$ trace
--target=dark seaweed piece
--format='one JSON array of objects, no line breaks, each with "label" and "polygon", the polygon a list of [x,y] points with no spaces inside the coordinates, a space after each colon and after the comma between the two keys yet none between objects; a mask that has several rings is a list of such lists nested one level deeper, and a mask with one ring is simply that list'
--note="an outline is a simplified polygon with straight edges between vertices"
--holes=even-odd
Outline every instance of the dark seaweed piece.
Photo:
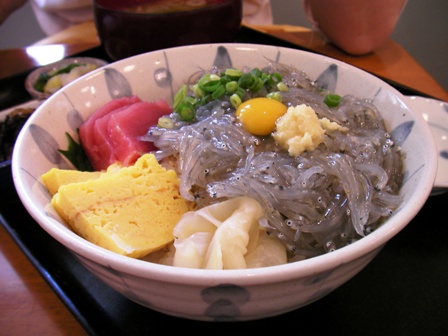
[{"label": "dark seaweed piece", "polygon": [[3,122],[0,122],[0,162],[12,159],[11,158],[15,142],[20,131],[27,120],[34,110],[34,108],[19,108],[14,110],[7,116]]}]

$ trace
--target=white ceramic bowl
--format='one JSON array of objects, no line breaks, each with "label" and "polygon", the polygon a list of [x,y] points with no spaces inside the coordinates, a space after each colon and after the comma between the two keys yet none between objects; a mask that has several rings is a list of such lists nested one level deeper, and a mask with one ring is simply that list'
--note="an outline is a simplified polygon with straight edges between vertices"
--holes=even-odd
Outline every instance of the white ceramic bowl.
[{"label": "white ceramic bowl", "polygon": [[[406,226],[418,212],[429,196],[435,179],[437,162],[435,145],[427,124],[419,113],[408,108],[399,92],[375,77],[344,63],[325,57],[297,50],[268,46],[245,44],[214,44],[173,48],[140,55],[105,66],[66,86],[42,104],[25,125],[16,143],[12,161],[13,178],[19,195],[25,207],[42,228],[71,251],[94,274],[110,286],[130,299],[151,309],[174,316],[207,321],[236,320],[252,320],[278,315],[312,303],[339,287],[363,269],[390,239]],[[331,77],[335,92],[372,99],[383,113],[389,130],[395,130],[408,122],[413,123],[412,131],[404,138],[401,147],[404,154],[405,180],[400,192],[403,202],[392,217],[373,233],[348,246],[315,258],[279,266],[241,270],[201,270],[166,266],[129,258],[108,251],[90,243],[74,233],[47,209],[51,198],[38,178],[52,167],[66,168],[71,167],[56,150],[67,146],[66,131],[76,138],[76,128],[98,107],[118,96],[136,94],[146,101],[163,97],[172,102],[172,95],[188,76],[200,67],[208,69],[214,64],[257,67],[266,65],[266,58],[293,65],[304,70],[312,78],[317,78],[328,69],[333,73]]]},{"label": "white ceramic bowl", "polygon": [[436,99],[428,98],[417,96],[406,96],[405,102],[410,106],[410,108],[420,112],[425,120],[427,121],[434,138],[438,155],[438,167],[433,191],[432,191],[431,195],[441,194],[448,191],[448,102],[441,101]]}]

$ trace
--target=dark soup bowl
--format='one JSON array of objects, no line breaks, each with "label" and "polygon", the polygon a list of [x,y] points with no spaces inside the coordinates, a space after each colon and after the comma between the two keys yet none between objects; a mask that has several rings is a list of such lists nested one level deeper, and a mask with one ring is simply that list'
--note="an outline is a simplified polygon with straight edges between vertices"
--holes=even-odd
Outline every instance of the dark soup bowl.
[{"label": "dark soup bowl", "polygon": [[103,47],[110,58],[114,60],[118,60],[146,52],[177,46],[207,43],[233,42],[240,27],[242,18],[242,0],[182,0],[172,1],[150,0],[94,0],[94,16],[96,28]]}]

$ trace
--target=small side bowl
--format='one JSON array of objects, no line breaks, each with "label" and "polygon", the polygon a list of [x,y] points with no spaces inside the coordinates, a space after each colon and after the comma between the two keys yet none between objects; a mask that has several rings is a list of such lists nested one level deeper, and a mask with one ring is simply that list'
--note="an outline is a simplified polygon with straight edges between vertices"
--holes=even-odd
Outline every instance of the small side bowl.
[{"label": "small side bowl", "polygon": [[27,77],[25,81],[25,87],[32,97],[36,99],[45,99],[52,95],[52,93],[47,93],[39,91],[35,89],[35,85],[40,75],[46,73],[63,68],[69,65],[74,63],[85,64],[90,64],[95,65],[99,68],[109,63],[104,60],[95,58],[87,57],[78,57],[76,58],[67,58],[38,68],[31,72]]}]

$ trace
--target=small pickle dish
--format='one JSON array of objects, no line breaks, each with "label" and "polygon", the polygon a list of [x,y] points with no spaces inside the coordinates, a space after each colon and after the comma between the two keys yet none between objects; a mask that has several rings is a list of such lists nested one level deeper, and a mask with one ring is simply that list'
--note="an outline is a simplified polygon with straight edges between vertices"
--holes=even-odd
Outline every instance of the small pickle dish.
[{"label": "small pickle dish", "polygon": [[108,63],[100,59],[88,57],[74,57],[72,58],[68,58],[37,68],[28,75],[25,82],[25,87],[32,97],[36,99],[45,99],[61,88],[85,74]]},{"label": "small pickle dish", "polygon": [[[280,315],[308,305],[332,292],[355,276],[415,217],[430,195],[435,179],[437,167],[436,147],[430,129],[420,113],[409,108],[402,94],[383,81],[359,69],[336,60],[311,53],[288,48],[251,44],[224,43],[176,47],[146,53],[111,63],[89,73],[58,90],[40,105],[24,126],[17,140],[12,160],[13,179],[20,198],[29,213],[44,230],[73,253],[86,268],[105,283],[131,300],[150,309],[173,316],[202,321],[249,321]],[[128,257],[99,246],[76,234],[52,208],[50,195],[40,177],[52,168],[76,169],[59,150],[67,150],[67,133],[77,142],[80,125],[96,110],[114,99],[135,95],[144,101],[156,101],[162,98],[171,106],[180,87],[201,70],[209,71],[214,66],[224,69],[265,69],[270,63],[291,66],[299,70],[298,75],[305,74],[311,79],[310,84],[340,97],[351,95],[370,102],[375,105],[383,119],[394,148],[401,153],[402,165],[398,173],[403,173],[398,188],[399,203],[390,211],[383,212],[385,220],[372,230],[366,230],[360,239],[352,239],[344,245],[317,255],[293,259],[289,262],[272,266],[237,269],[205,269],[167,265],[144,258]],[[304,214],[291,218],[299,223],[293,239],[299,239],[304,235],[310,238],[300,246],[316,244],[313,239],[313,230],[326,220],[331,210],[305,208]],[[343,221],[366,212],[356,206],[366,204],[359,191],[344,184],[344,190],[336,198],[341,201],[336,207],[345,207],[344,196],[353,204],[340,216]],[[305,234],[300,232],[303,220],[318,213],[323,218],[312,225],[314,229]],[[389,200],[376,184],[372,204]],[[362,180],[370,179],[375,173],[362,164],[353,164],[363,170]],[[246,188],[229,188],[223,190],[244,196]],[[277,205],[288,204],[296,200],[285,195]],[[272,165],[281,164],[280,156],[273,155]],[[268,181],[280,194],[284,187]],[[216,134],[223,138],[233,137],[234,133]],[[242,141],[229,139],[229,143],[236,147]],[[320,170],[314,176],[319,182],[324,173]],[[288,167],[291,174],[302,164]],[[273,206],[269,219],[280,210]],[[308,198],[325,199],[311,192]],[[370,119],[369,111],[365,111],[361,118]],[[268,200],[270,196],[268,191],[260,200]],[[305,186],[311,180],[307,178],[300,183]],[[148,219],[161,217],[148,213]],[[346,148],[335,154],[342,157]],[[345,238],[343,231],[336,240]],[[247,170],[258,168],[247,164]],[[330,162],[330,166],[339,164],[335,160]],[[241,160],[235,160],[235,165],[241,165]],[[267,138],[262,136],[258,140],[262,142]],[[363,142],[368,143],[370,138],[365,137]],[[331,144],[339,141],[333,137]],[[285,217],[285,227],[290,224]]]}]

